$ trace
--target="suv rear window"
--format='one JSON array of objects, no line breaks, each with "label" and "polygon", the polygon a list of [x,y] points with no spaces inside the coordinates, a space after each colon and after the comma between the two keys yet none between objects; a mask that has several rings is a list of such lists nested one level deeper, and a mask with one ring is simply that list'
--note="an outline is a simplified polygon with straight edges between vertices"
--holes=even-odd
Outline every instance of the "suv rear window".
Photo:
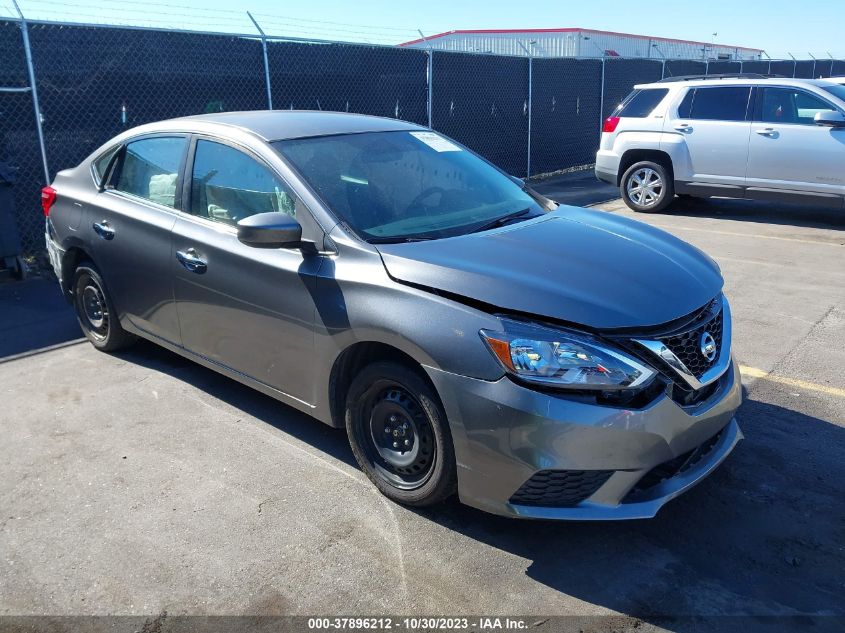
[{"label": "suv rear window", "polygon": [[690,89],[679,106],[678,113],[680,118],[704,120],[745,121],[748,107],[750,92],[750,86],[727,86],[725,87],[704,87]]},{"label": "suv rear window", "polygon": [[644,118],[649,116],[668,93],[668,89],[648,89],[636,90],[626,99],[619,105],[613,115],[619,117]]}]

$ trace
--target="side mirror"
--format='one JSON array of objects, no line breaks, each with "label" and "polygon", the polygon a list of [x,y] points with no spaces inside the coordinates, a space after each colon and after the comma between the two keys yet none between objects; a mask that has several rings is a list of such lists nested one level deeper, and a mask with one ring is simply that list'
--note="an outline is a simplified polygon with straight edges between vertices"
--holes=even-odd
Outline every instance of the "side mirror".
[{"label": "side mirror", "polygon": [[845,115],[838,111],[834,110],[823,110],[818,112],[814,116],[814,122],[818,125],[832,127],[845,127]]},{"label": "side mirror", "polygon": [[269,212],[254,215],[244,218],[237,223],[239,241],[251,247],[272,249],[283,248],[295,248],[301,246],[302,229],[297,220],[286,214],[278,212]]}]

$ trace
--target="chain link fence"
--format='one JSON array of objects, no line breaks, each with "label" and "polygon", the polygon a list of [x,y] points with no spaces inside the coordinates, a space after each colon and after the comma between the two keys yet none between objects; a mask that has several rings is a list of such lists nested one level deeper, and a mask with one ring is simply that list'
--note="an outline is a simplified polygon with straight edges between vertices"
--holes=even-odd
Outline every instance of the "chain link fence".
[{"label": "chain link fence", "polygon": [[427,126],[427,75],[428,55],[425,51],[390,47],[369,47],[346,44],[327,44],[275,41],[268,41],[268,56],[274,109],[326,110],[358,113],[402,119]]},{"label": "chain link fence", "polygon": [[528,81],[529,59],[522,57],[495,56],[479,54],[435,51],[433,55],[432,110],[432,127],[462,143],[509,173],[522,176],[526,174],[528,135]]},{"label": "chain link fence", "polygon": [[[17,225],[26,254],[43,250],[43,218],[40,212],[39,189],[44,183],[43,159],[49,164],[50,178],[59,170],[73,166],[117,133],[143,123],[190,114],[274,108],[344,111],[402,119],[431,127],[459,141],[513,175],[523,177],[587,167],[593,163],[600,136],[601,123],[636,84],[682,75],[748,72],[798,77],[845,76],[845,60],[757,60],[751,61],[606,58],[538,58],[438,51],[360,44],[300,41],[244,34],[238,35],[28,21],[32,61],[40,107],[40,120],[35,114],[20,20],[0,21],[0,164],[13,174]],[[45,137],[43,149],[38,140],[38,121]]]}]

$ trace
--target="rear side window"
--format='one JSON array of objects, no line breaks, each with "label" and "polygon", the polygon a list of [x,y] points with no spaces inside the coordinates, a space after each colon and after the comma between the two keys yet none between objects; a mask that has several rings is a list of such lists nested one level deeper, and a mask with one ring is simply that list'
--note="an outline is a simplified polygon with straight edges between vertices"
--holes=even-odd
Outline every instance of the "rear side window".
[{"label": "rear side window", "polygon": [[648,117],[665,97],[668,93],[668,89],[644,89],[635,91],[624,101],[619,105],[613,115],[619,117],[642,118]]},{"label": "rear side window", "polygon": [[170,207],[175,207],[175,201],[179,171],[186,145],[186,139],[182,137],[154,137],[131,142],[126,146],[114,184],[116,190],[131,194]]},{"label": "rear side window", "polygon": [[751,87],[731,86],[725,87],[703,87],[690,90],[679,107],[679,117],[684,118],[703,120],[739,121],[745,121],[748,106]]}]

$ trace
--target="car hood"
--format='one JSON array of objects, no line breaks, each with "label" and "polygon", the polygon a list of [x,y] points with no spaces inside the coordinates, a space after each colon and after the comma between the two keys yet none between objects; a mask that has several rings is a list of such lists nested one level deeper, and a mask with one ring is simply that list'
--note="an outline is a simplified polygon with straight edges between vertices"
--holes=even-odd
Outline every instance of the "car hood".
[{"label": "car hood", "polygon": [[717,264],[700,250],[654,227],[605,212],[599,212],[573,207],[559,207],[556,211],[534,219],[490,231],[437,240],[377,246],[389,275],[397,281],[441,291],[484,303],[501,310],[519,312],[578,324],[594,329],[641,328],[662,324],[692,313],[720,293],[723,281]]}]

